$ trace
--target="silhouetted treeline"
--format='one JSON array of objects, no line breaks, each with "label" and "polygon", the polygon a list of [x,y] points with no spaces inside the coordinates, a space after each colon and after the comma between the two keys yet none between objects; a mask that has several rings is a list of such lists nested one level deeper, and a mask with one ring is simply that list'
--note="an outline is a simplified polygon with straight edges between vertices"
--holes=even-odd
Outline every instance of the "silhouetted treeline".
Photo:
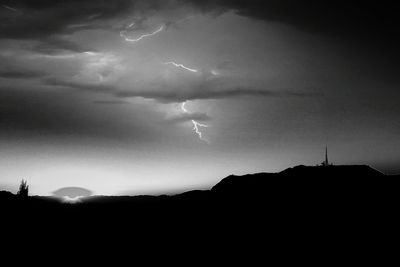
[{"label": "silhouetted treeline", "polygon": [[17,193],[17,195],[23,198],[27,198],[29,194],[29,185],[28,187],[27,182],[26,180],[22,180],[20,184],[19,189]]}]

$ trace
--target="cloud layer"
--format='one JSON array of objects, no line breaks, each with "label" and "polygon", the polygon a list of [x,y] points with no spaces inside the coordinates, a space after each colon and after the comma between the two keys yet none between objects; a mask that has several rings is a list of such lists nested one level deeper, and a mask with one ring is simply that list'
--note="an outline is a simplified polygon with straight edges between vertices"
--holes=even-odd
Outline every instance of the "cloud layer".
[{"label": "cloud layer", "polygon": [[392,39],[398,38],[394,35],[399,33],[398,14],[400,10],[398,5],[392,1],[381,1],[378,3],[374,1],[364,1],[361,3],[355,0],[345,1],[338,0],[334,1],[329,1],[307,0],[303,1],[289,0],[249,0],[245,1],[237,0],[179,0],[184,3],[189,3],[199,8],[205,12],[216,10],[224,11],[229,10],[233,10],[240,15],[260,20],[274,21],[281,22],[308,31],[324,33],[357,38],[369,38],[384,37]]},{"label": "cloud layer", "polygon": [[308,0],[304,1],[286,0],[282,1],[268,0],[165,0],[117,0],[113,1],[101,0],[64,1],[58,0],[39,0],[35,1],[23,0],[3,1],[0,7],[0,39],[34,40],[39,42],[31,48],[38,52],[51,54],[64,50],[76,52],[94,51],[93,48],[77,43],[68,38],[71,34],[85,30],[104,29],[119,31],[123,30],[129,22],[135,21],[136,31],[144,28],[144,21],[154,15],[163,16],[165,25],[171,25],[185,18],[179,17],[171,10],[186,9],[185,14],[194,14],[199,12],[217,14],[232,11],[239,15],[258,20],[279,22],[304,31],[331,35],[342,38],[364,41],[378,45],[383,41],[390,41],[398,43],[399,29],[398,17],[399,7],[392,2],[386,1],[375,2],[365,1],[361,4],[356,0],[344,1],[327,1]]},{"label": "cloud layer", "polygon": [[138,84],[131,83],[131,87],[127,87],[123,85],[118,86],[114,84],[100,83],[83,83],[79,81],[69,81],[61,79],[47,78],[42,80],[46,85],[59,86],[72,88],[84,91],[107,94],[120,98],[130,98],[137,97],[156,100],[162,103],[177,103],[189,100],[199,100],[216,99],[248,96],[271,97],[318,97],[322,94],[313,89],[303,89],[299,88],[293,89],[283,89],[279,88],[269,89],[259,87],[250,80],[246,80],[242,82],[234,80],[230,77],[217,77],[211,80],[207,79],[202,76],[196,76],[195,78],[185,81],[185,85],[173,80],[154,79],[148,86],[143,87]]}]

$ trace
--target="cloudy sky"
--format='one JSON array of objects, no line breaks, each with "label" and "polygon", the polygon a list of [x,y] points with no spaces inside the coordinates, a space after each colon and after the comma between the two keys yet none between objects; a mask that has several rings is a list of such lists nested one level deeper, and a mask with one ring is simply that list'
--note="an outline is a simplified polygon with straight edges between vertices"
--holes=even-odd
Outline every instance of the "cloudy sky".
[{"label": "cloudy sky", "polygon": [[337,164],[369,164],[382,171],[390,173],[400,170],[400,125],[399,30],[397,19],[400,10],[386,1],[358,4],[354,1],[308,1],[146,0],[0,0],[0,188],[15,191],[21,178],[28,180],[32,194],[48,195],[61,187],[76,186],[87,188],[97,194],[120,194],[167,193],[208,188],[227,175],[266,171],[273,172],[298,164],[317,164],[322,162],[325,144],[329,147],[331,161]]}]

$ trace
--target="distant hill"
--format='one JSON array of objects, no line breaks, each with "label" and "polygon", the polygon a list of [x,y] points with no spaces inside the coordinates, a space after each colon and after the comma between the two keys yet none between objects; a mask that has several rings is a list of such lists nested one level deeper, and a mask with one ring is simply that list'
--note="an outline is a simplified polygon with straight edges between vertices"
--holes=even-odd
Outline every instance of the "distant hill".
[{"label": "distant hill", "polygon": [[[30,197],[26,199],[21,199],[10,193],[4,191],[0,192],[0,201],[3,205],[3,211],[14,213],[20,210],[29,213],[34,210],[36,214],[55,214],[60,213],[63,217],[64,211],[76,213],[83,217],[91,217],[102,216],[108,213],[125,217],[132,212],[143,214],[149,217],[155,214],[176,213],[184,212],[193,215],[199,212],[217,215],[231,213],[241,210],[259,210],[268,207],[273,210],[292,208],[304,206],[304,210],[323,209],[334,206],[347,210],[352,205],[361,201],[372,204],[385,202],[391,204],[397,202],[397,196],[399,179],[391,179],[397,176],[387,176],[366,165],[342,166],[304,166],[300,165],[277,173],[259,173],[240,176],[231,175],[223,179],[209,190],[196,190],[170,196],[166,195],[156,196],[95,196],[83,198],[77,204],[67,204],[55,198],[41,197]],[[147,214],[150,209],[152,213]]]},{"label": "distant hill", "polygon": [[[301,165],[286,169],[278,173],[260,173],[243,175],[241,176],[231,175],[223,179],[209,190],[194,190],[171,196],[164,195],[160,196],[94,196],[83,198],[76,206],[101,204],[126,203],[131,202],[137,204],[185,201],[208,201],[218,199],[222,197],[237,198],[242,200],[245,198],[267,198],[272,196],[285,195],[290,198],[297,197],[301,197],[305,194],[310,195],[319,195],[319,192],[329,193],[333,191],[337,193],[342,193],[352,189],[354,195],[358,195],[361,188],[368,188],[371,190],[377,190],[380,184],[387,184],[387,178],[398,178],[398,175],[387,176],[380,172],[366,165],[311,166]],[[5,191],[0,191],[0,201],[18,199],[12,193]],[[50,202],[59,204],[54,198],[38,197],[29,197],[30,201],[35,202],[42,202],[48,200]],[[390,191],[393,188],[385,188]]]},{"label": "distant hill", "polygon": [[[225,245],[246,246],[268,243],[277,248],[290,244],[300,253],[308,242],[314,242],[313,255],[317,251],[321,255],[326,252],[326,242],[335,247],[333,240],[340,243],[340,248],[347,247],[351,252],[354,246],[343,241],[350,236],[365,244],[376,237],[371,234],[374,229],[379,229],[380,233],[389,236],[393,234],[393,228],[398,226],[397,212],[399,204],[398,195],[400,180],[393,176],[386,176],[370,167],[363,166],[335,166],[319,167],[297,166],[278,173],[259,173],[240,176],[231,175],[223,179],[209,190],[196,190],[170,196],[94,196],[85,198],[75,204],[67,204],[53,198],[33,196],[24,199],[5,191],[0,192],[0,212],[3,228],[12,234],[33,235],[32,240],[53,240],[55,235],[58,240],[69,240],[74,243],[74,237],[79,237],[86,242],[96,237],[116,239],[120,242],[127,240],[134,242],[138,240],[162,240],[162,247],[169,247],[170,240],[177,240],[183,245],[206,243],[217,246],[219,241]],[[256,243],[248,240],[257,239]]]},{"label": "distant hill", "polygon": [[367,165],[342,165],[320,166],[308,166],[300,165],[292,168],[289,168],[279,173],[282,175],[290,177],[313,178],[340,178],[347,177],[352,178],[381,177],[385,175]]},{"label": "distant hill", "polygon": [[329,194],[335,191],[337,194],[347,192],[351,190],[353,195],[359,194],[361,188],[368,188],[373,189],[383,181],[379,179],[389,178],[380,172],[366,165],[322,166],[308,166],[300,165],[283,171],[278,173],[261,173],[238,176],[232,175],[225,178],[211,189],[212,192],[228,196],[232,196],[261,197],[287,195],[288,198],[298,197],[301,198],[306,194],[309,196],[320,196],[320,193]]}]

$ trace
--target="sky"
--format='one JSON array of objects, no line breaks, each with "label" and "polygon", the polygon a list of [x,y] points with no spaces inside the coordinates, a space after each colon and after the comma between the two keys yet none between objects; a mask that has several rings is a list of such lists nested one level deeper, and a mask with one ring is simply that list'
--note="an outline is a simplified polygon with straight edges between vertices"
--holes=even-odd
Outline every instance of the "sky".
[{"label": "sky", "polygon": [[15,192],[21,179],[28,179],[31,194],[48,195],[63,187],[86,188],[95,194],[110,195],[175,193],[195,189],[208,189],[227,175],[279,171],[298,164],[315,165],[322,162],[326,145],[333,164],[368,164],[385,173],[400,173],[400,125],[399,30],[397,18],[400,9],[387,1],[356,3],[359,1],[307,1],[147,0],[35,0],[0,0],[0,188]]}]

